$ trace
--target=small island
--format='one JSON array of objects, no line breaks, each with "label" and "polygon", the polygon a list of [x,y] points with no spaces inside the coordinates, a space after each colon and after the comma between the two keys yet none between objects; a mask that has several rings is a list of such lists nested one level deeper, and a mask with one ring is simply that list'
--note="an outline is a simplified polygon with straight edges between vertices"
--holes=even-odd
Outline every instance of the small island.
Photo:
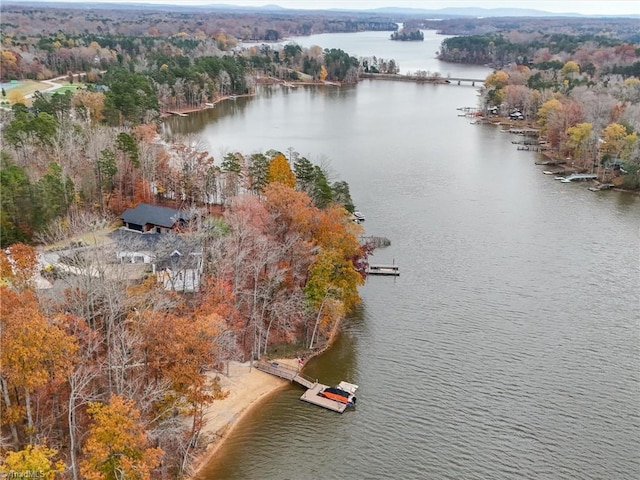
[{"label": "small island", "polygon": [[392,33],[390,37],[391,40],[404,41],[424,41],[424,36],[423,32],[418,29],[410,30],[401,29]]}]

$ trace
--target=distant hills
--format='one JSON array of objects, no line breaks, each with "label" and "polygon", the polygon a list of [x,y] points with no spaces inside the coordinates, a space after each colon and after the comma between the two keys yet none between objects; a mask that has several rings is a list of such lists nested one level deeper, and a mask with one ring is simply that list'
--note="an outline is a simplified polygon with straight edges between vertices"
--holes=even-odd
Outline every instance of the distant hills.
[{"label": "distant hills", "polygon": [[452,17],[456,16],[473,17],[538,17],[561,16],[583,16],[582,14],[574,13],[554,13],[535,9],[515,8],[492,8],[466,7],[451,7],[434,10],[414,8],[388,7],[375,9],[369,11],[389,15],[432,15],[438,17]]},{"label": "distant hills", "polygon": [[[465,17],[473,18],[504,17],[606,17],[640,18],[640,14],[616,15],[587,15],[573,12],[557,13],[534,9],[522,8],[491,8],[469,7],[451,7],[439,9],[432,9],[397,7],[383,7],[365,10],[357,9],[325,9],[319,8],[315,11],[343,13],[349,12],[395,16],[414,16],[434,18],[442,18]],[[80,0],[74,0],[62,2],[53,0],[4,0],[4,4],[13,4],[17,5],[34,4],[51,7],[64,7],[110,9],[128,9],[171,10],[214,11],[218,10],[251,12],[251,11],[274,12],[303,11],[299,9],[287,8],[274,4],[269,4],[261,6],[243,6],[220,3],[197,5],[181,4],[179,0],[175,0],[175,5],[164,3],[139,3],[134,1],[125,3],[112,3],[108,1],[93,2],[87,3]]]}]

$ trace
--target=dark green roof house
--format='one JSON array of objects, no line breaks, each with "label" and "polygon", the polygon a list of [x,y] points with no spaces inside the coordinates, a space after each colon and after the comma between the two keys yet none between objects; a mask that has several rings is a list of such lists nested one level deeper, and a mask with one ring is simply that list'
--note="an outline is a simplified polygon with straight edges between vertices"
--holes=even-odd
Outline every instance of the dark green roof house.
[{"label": "dark green roof house", "polygon": [[190,214],[187,212],[170,208],[141,203],[137,206],[122,213],[121,218],[125,227],[131,230],[142,232],[147,232],[162,233],[179,230],[185,227],[190,218]]}]

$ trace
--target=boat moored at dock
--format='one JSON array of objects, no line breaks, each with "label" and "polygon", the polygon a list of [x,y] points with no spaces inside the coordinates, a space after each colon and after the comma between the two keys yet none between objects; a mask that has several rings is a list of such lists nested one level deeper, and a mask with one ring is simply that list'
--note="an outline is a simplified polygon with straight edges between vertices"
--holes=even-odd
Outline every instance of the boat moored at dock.
[{"label": "boat moored at dock", "polygon": [[356,400],[355,393],[359,386],[357,385],[343,381],[333,387],[325,385],[304,376],[299,369],[277,362],[268,362],[260,361],[255,364],[255,368],[264,372],[299,384],[307,389],[300,399],[304,401],[342,414],[347,408],[355,406]]},{"label": "boat moored at dock", "polygon": [[319,396],[339,402],[348,405],[346,407],[355,406],[356,402],[355,392],[359,386],[345,382],[342,382],[336,386],[330,387],[326,387],[318,393]]}]

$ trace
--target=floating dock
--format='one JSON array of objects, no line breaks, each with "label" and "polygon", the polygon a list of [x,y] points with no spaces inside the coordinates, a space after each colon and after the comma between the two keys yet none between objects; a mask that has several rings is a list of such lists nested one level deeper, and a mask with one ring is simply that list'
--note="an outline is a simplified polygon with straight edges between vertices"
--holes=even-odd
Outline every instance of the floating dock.
[{"label": "floating dock", "polygon": [[370,275],[378,275],[399,276],[400,274],[398,265],[392,264],[394,265],[371,265],[366,269],[366,273]]},{"label": "floating dock", "polygon": [[[300,399],[304,401],[342,414],[347,409],[348,405],[319,395],[320,392],[329,386],[320,383],[316,380],[314,381],[300,373],[299,369],[294,367],[276,362],[268,362],[260,361],[253,366],[259,370],[299,384],[307,389]],[[341,382],[338,387],[353,394],[359,386],[352,384],[345,382]]]},{"label": "floating dock", "polygon": [[342,414],[346,409],[348,405],[344,403],[339,402],[323,397],[319,395],[322,390],[328,386],[317,383],[312,388],[307,390],[300,398],[301,400]]}]

